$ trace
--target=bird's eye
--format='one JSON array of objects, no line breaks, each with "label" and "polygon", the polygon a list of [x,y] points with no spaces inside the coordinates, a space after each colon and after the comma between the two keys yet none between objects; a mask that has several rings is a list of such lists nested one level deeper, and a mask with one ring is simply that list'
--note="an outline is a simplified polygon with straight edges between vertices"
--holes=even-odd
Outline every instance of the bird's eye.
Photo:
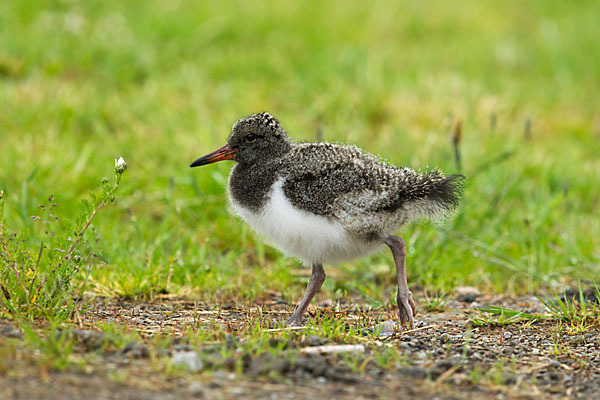
[{"label": "bird's eye", "polygon": [[245,136],[245,141],[248,142],[254,142],[256,140],[257,136],[255,134],[251,133],[250,133]]}]

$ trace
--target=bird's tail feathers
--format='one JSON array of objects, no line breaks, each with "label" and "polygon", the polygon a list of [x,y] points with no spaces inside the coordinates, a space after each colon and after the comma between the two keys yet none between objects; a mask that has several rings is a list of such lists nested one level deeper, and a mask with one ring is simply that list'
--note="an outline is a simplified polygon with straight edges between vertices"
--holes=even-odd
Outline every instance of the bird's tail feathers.
[{"label": "bird's tail feathers", "polygon": [[413,190],[413,195],[409,201],[410,205],[409,209],[415,210],[411,214],[411,220],[422,218],[426,218],[436,222],[442,221],[455,211],[460,204],[464,186],[465,177],[460,174],[456,174],[445,177],[439,170],[434,170],[419,176]]}]

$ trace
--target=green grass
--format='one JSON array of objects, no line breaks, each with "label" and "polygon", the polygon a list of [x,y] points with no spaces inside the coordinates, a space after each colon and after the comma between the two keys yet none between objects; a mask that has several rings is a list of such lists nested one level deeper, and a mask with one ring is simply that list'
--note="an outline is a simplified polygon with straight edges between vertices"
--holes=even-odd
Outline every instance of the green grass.
[{"label": "green grass", "polygon": [[[448,2],[293,3],[201,2],[8,1],[0,3],[0,137],[0,190],[4,190],[5,224],[35,250],[43,240],[43,229],[30,217],[39,215],[39,205],[53,193],[57,206],[54,211],[67,221],[77,221],[79,201],[108,173],[115,157],[123,156],[130,166],[115,203],[96,220],[90,250],[99,255],[91,264],[88,293],[147,298],[166,291],[218,303],[232,298],[259,299],[278,291],[285,300],[297,301],[306,282],[289,272],[300,264],[267,246],[227,210],[225,188],[231,163],[190,170],[189,162],[223,144],[235,119],[265,109],[277,116],[295,140],[310,141],[321,131],[325,140],[356,144],[397,164],[418,168],[439,167],[447,173],[457,172],[449,134],[457,121],[462,121],[462,171],[467,177],[464,203],[457,216],[441,227],[418,223],[400,230],[408,245],[408,282],[445,293],[458,283],[511,294],[560,287],[578,279],[594,279],[600,272],[598,209],[600,205],[600,80],[599,26],[596,21],[600,6],[590,0],[574,4],[557,1],[510,2],[472,1],[458,5]],[[335,298],[358,293],[377,306],[394,300],[396,278],[390,253],[383,253],[340,266],[335,278],[327,279],[322,295]],[[530,123],[530,139],[524,133]]]},{"label": "green grass", "polygon": [[445,310],[448,299],[448,294],[439,292],[437,293],[434,292],[429,294],[426,290],[423,294],[424,296],[423,306],[427,312],[441,312]]},{"label": "green grass", "polygon": [[533,314],[496,306],[492,306],[488,307],[476,308],[474,312],[468,313],[466,314],[470,322],[476,326],[488,326],[495,327],[518,323],[533,323],[540,320],[553,319],[551,315],[545,314]]},{"label": "green grass", "polygon": [[565,330],[573,334],[585,332],[597,326],[600,322],[598,306],[600,291],[597,285],[595,288],[592,299],[585,297],[580,284],[578,296],[568,297],[565,292],[562,297],[555,291],[550,297],[538,296],[540,303],[544,305],[545,313],[530,313],[497,306],[479,307],[470,312],[464,312],[469,322],[476,326],[497,327],[505,325],[520,323],[525,326],[533,324],[539,321],[553,321],[557,323],[556,331],[560,333]]}]

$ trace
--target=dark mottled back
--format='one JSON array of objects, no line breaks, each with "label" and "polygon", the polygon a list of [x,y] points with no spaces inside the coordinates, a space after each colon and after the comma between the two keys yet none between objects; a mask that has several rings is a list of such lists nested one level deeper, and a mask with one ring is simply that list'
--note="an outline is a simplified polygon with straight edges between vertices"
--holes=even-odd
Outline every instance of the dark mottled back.
[{"label": "dark mottled back", "polygon": [[385,225],[387,231],[393,231],[401,224],[420,218],[441,219],[459,205],[463,184],[462,174],[445,177],[438,171],[421,174],[409,168],[391,166],[378,158],[355,147],[322,143],[294,144],[292,151],[285,156],[286,170],[286,180],[283,188],[286,195],[295,206],[315,214],[338,219],[346,226],[357,232],[378,232]]}]

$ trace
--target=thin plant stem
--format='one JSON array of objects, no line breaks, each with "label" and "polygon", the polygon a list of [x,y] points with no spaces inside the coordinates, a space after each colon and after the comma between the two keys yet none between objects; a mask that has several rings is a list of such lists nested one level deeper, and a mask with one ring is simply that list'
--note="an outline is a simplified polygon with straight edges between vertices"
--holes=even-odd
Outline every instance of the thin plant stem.
[{"label": "thin plant stem", "polygon": [[[95,216],[97,215],[98,211],[102,209],[109,202],[119,185],[121,179],[122,173],[116,173],[116,181],[114,185],[99,204],[95,207],[84,225],[79,232],[77,232],[75,240],[71,244],[65,254],[61,259],[54,270],[59,269],[62,265],[64,260],[70,260],[72,252],[76,249]],[[66,278],[70,278],[76,271],[74,268],[67,276]]]}]

